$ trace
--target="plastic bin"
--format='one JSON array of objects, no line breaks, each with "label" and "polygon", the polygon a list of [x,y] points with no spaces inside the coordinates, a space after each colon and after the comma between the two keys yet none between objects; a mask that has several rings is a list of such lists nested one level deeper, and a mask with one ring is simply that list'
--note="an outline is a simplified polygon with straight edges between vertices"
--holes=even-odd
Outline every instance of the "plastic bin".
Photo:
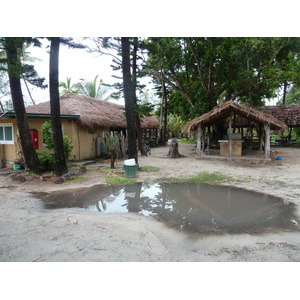
[{"label": "plastic bin", "polygon": [[138,165],[125,165],[123,166],[124,168],[126,177],[131,178],[132,178],[136,177],[136,173],[138,168]]},{"label": "plastic bin", "polygon": [[21,170],[21,164],[17,163],[14,163],[13,165],[13,169],[16,170],[14,171]]}]

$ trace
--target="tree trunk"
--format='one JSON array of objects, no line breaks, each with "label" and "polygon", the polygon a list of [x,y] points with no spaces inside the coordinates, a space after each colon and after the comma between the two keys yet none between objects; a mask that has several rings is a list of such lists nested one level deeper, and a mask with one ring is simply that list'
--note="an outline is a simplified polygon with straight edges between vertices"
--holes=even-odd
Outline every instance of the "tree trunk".
[{"label": "tree trunk", "polygon": [[[132,78],[134,91],[134,101],[136,106],[137,104],[137,98],[136,94],[137,84],[137,38],[134,38],[133,60],[133,65],[132,70],[133,68],[133,74]],[[140,118],[137,112],[135,114],[136,132],[138,141],[139,149],[141,153],[142,157],[146,155],[143,145],[142,131],[140,123]]]},{"label": "tree trunk", "polygon": [[[8,73],[10,85],[11,94],[20,138],[22,150],[26,165],[31,171],[37,174],[43,173],[39,168],[39,162],[36,151],[33,144],[27,119],[23,96],[21,86],[20,76],[21,72],[21,64],[18,57],[17,48],[18,50],[17,41],[18,38],[6,38],[6,51],[8,63]],[[22,46],[22,43],[19,45]]]},{"label": "tree trunk", "polygon": [[283,95],[283,105],[286,105],[286,93],[288,84],[285,80],[284,84]]},{"label": "tree trunk", "polygon": [[134,95],[134,91],[131,79],[130,64],[130,43],[128,37],[121,37],[122,53],[122,63],[123,79],[123,83],[125,103],[125,107],[126,119],[128,139],[128,157],[129,159],[133,158],[137,161],[136,136],[135,116],[134,109],[135,100]]},{"label": "tree trunk", "polygon": [[172,139],[169,149],[169,151],[167,155],[168,157],[175,158],[183,157],[183,155],[180,155],[179,152],[178,147],[178,143],[177,139],[173,138],[175,139]]},{"label": "tree trunk", "polygon": [[59,81],[59,52],[60,38],[56,37],[51,39],[50,58],[50,72],[49,76],[50,82],[50,102],[51,114],[53,137],[55,155],[56,169],[56,174],[59,176],[68,173],[68,169],[65,156],[63,140],[61,120],[60,116]]},{"label": "tree trunk", "polygon": [[270,157],[270,125],[266,123],[264,124],[265,136],[265,144],[264,157],[265,159],[269,159]]},{"label": "tree trunk", "polygon": [[198,125],[197,130],[197,143],[196,150],[197,156],[201,156],[201,151],[202,153],[201,149],[202,133],[203,129],[202,131],[201,125]]}]

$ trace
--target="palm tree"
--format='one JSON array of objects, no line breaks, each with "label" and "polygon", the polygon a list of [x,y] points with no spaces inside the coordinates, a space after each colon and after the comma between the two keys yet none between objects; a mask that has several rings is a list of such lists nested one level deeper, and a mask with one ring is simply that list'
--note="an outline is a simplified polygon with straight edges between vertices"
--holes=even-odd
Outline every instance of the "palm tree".
[{"label": "palm tree", "polygon": [[25,39],[26,38],[4,38],[4,42],[6,53],[8,74],[10,86],[12,100],[14,108],[16,119],[18,129],[22,148],[22,153],[25,159],[26,164],[29,169],[33,172],[37,174],[41,173],[39,166],[39,161],[32,141],[25,108],[21,85],[21,77],[22,71],[24,67],[22,64],[18,55],[18,50],[22,49]]},{"label": "palm tree", "polygon": [[63,145],[63,137],[61,127],[60,107],[59,90],[59,50],[61,41],[61,37],[52,37],[54,38],[49,38],[51,43],[50,48],[49,81],[50,101],[51,115],[53,136],[54,148],[56,167],[56,175],[60,176],[67,173],[68,169]]},{"label": "palm tree", "polygon": [[107,100],[111,97],[113,93],[108,94],[108,93],[110,89],[104,84],[102,79],[100,79],[100,77],[98,81],[99,74],[94,79],[93,81],[89,81],[82,79],[80,79],[80,81],[77,85],[78,89],[78,93],[87,96],[91,97],[96,99]]},{"label": "palm tree", "polygon": [[71,77],[66,77],[66,81],[65,82],[61,82],[59,83],[59,87],[63,89],[60,90],[60,95],[67,93],[71,93],[78,94],[79,90],[79,88],[78,84],[71,84]]}]

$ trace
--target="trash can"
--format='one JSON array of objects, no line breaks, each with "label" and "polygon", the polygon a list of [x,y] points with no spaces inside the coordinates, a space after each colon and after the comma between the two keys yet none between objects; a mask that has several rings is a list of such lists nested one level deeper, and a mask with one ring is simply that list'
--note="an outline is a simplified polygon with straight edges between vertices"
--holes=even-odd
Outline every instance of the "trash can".
[{"label": "trash can", "polygon": [[136,177],[136,172],[138,168],[138,166],[135,161],[135,159],[129,159],[124,161],[124,166],[123,166],[124,168],[126,177],[132,178]]},{"label": "trash can", "polygon": [[124,168],[126,177],[131,178],[137,177],[136,176],[136,172],[138,168],[138,165],[124,165]]}]

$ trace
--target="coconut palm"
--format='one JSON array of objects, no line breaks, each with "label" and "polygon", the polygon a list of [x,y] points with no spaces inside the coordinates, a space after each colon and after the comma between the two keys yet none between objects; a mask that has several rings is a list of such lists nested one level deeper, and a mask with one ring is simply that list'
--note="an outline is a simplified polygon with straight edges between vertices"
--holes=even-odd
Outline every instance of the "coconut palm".
[{"label": "coconut palm", "polygon": [[59,83],[60,91],[60,95],[67,93],[72,93],[77,94],[79,93],[79,89],[78,84],[71,84],[71,77],[66,77],[66,81],[65,82],[61,82]]},{"label": "coconut palm", "polygon": [[84,79],[80,79],[80,82],[77,84],[78,88],[78,94],[80,94],[91,97],[96,99],[107,100],[111,97],[113,93],[109,93],[109,87],[108,87],[104,84],[102,79],[100,79],[100,77],[98,81],[99,74],[94,79],[93,81],[88,81]]}]

